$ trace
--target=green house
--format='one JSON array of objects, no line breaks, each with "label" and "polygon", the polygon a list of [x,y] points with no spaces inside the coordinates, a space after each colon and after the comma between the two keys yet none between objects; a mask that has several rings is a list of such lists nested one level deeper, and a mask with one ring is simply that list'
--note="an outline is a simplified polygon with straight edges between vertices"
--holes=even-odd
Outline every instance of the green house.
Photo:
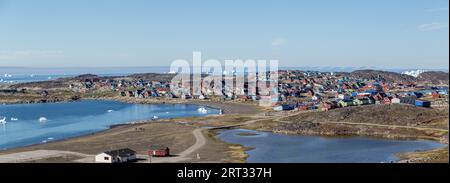
[{"label": "green house", "polygon": [[341,107],[345,107],[354,106],[356,105],[354,101],[352,100],[342,100],[338,102],[338,106]]},{"label": "green house", "polygon": [[353,101],[355,105],[365,105],[372,104],[373,102],[372,100],[368,98],[363,98],[365,99],[356,99]]}]

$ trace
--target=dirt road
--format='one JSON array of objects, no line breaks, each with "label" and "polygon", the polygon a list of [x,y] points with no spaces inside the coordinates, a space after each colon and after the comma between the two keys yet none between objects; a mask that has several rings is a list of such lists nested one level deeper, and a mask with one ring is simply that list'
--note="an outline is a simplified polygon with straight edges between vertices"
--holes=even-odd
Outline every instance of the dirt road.
[{"label": "dirt road", "polygon": [[[203,135],[202,131],[206,129],[207,128],[199,128],[194,130],[193,130],[192,134],[193,134],[196,140],[195,144],[191,146],[187,149],[180,153],[175,157],[156,158],[152,158],[150,162],[155,163],[174,163],[191,159],[193,157],[188,157],[194,154],[193,153],[202,147],[206,144],[206,140],[204,136]],[[140,157],[144,157],[147,155],[140,155]]]},{"label": "dirt road", "polygon": [[[271,119],[278,119],[298,114],[299,113],[294,113],[296,114],[292,114],[285,116],[265,116],[260,114],[254,115],[255,119],[250,120],[243,122],[240,124],[224,126],[216,127],[200,128],[193,130],[192,134],[193,134],[196,140],[195,144],[190,147],[184,151],[180,153],[175,157],[171,157],[157,158],[153,157],[150,162],[155,163],[174,163],[188,160],[197,157],[194,153],[204,146],[206,143],[206,139],[203,134],[203,130],[210,129],[217,129],[230,128],[248,125],[264,120]],[[145,155],[139,155],[138,157],[146,158],[149,156]]]},{"label": "dirt road", "polygon": [[17,153],[2,155],[0,155],[0,163],[18,163],[36,160],[54,157],[59,157],[67,155],[72,155],[87,158],[87,157],[91,157],[93,155],[88,155],[86,154],[68,151],[47,150],[36,150],[34,151],[30,151]]}]

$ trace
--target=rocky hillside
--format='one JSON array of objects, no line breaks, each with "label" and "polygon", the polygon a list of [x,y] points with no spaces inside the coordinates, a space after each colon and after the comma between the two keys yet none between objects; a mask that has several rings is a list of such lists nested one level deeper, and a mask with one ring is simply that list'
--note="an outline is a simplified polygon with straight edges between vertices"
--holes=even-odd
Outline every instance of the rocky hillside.
[{"label": "rocky hillside", "polygon": [[415,82],[416,80],[417,79],[412,76],[411,76],[394,72],[383,71],[375,70],[359,70],[349,73],[350,78],[351,77],[370,80],[380,79],[381,81],[390,82],[400,82],[404,83],[411,82]]},{"label": "rocky hillside", "polygon": [[412,126],[430,126],[447,129],[448,121],[448,110],[444,111],[435,109],[422,108],[409,105],[404,105],[398,104],[396,105],[372,105],[352,107],[337,109],[326,112],[303,113],[286,119],[285,120],[289,121],[312,122],[340,122],[363,123],[367,123],[389,125]]},{"label": "rocky hillside", "polygon": [[70,85],[70,81],[75,81],[82,82],[86,80],[86,79],[93,80],[113,79],[116,77],[101,77],[96,75],[90,74],[85,74],[77,76],[73,77],[61,78],[55,80],[41,81],[36,82],[20,83],[12,85],[8,88],[16,88],[14,89],[21,88],[27,88],[31,89],[35,88],[44,89],[49,89],[66,88]]},{"label": "rocky hillside", "polygon": [[67,88],[71,81],[83,82],[87,79],[94,81],[107,80],[123,80],[121,79],[130,80],[137,80],[142,79],[146,81],[161,81],[170,82],[175,75],[171,74],[144,73],[142,74],[135,74],[127,76],[100,76],[92,74],[85,74],[73,77],[63,78],[58,79],[54,80],[34,82],[24,83],[20,83],[8,86],[11,88],[33,88],[46,89]]},{"label": "rocky hillside", "polygon": [[22,83],[16,84],[9,86],[9,88],[18,89],[24,88],[33,89],[35,88],[40,89],[49,89],[62,88],[66,88],[70,85],[67,82],[67,80],[59,79],[58,80],[46,81],[32,82],[26,83]]},{"label": "rocky hillside", "polygon": [[400,82],[404,83],[413,82],[431,82],[436,84],[439,83],[448,83],[449,81],[449,74],[448,72],[436,71],[429,71],[419,74],[417,78],[409,75],[394,72],[374,70],[359,70],[348,73],[344,74],[347,75],[351,77],[370,80],[380,79],[381,81],[390,82]]},{"label": "rocky hillside", "polygon": [[153,81],[157,81],[170,82],[175,75],[176,74],[166,74],[148,73],[144,73],[140,74],[135,74],[127,76],[130,78],[137,79],[149,80]]},{"label": "rocky hillside", "polygon": [[436,71],[428,71],[423,73],[422,73],[416,78],[420,81],[430,82],[437,83],[438,83],[441,81],[445,82],[443,83],[448,83],[449,81],[449,74],[448,72]]}]

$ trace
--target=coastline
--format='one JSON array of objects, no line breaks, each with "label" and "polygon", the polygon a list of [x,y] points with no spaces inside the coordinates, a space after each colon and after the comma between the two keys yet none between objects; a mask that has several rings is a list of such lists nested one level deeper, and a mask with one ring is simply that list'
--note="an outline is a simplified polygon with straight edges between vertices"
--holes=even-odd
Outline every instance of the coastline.
[{"label": "coastline", "polygon": [[[282,135],[295,136],[306,136],[328,138],[346,138],[363,137],[368,139],[381,140],[404,141],[431,141],[439,143],[444,145],[447,147],[439,147],[427,150],[410,151],[400,152],[393,154],[397,159],[394,163],[444,163],[448,163],[448,159],[442,158],[443,157],[448,157],[448,150],[449,146],[448,142],[443,142],[438,139],[434,138],[422,137],[406,137],[408,138],[400,137],[375,136],[367,135],[322,135],[312,134],[290,133],[286,133],[276,132],[268,130],[255,129],[243,127],[239,129],[253,130],[260,132],[264,132]],[[241,148],[240,150],[245,152],[249,150],[256,149],[255,147],[245,146],[238,144]],[[245,161],[248,155],[241,161]],[[235,145],[237,144],[229,143],[231,145]],[[429,153],[430,157],[427,156]]]},{"label": "coastline", "polygon": [[[212,124],[221,129],[223,129],[223,125],[230,125],[230,128],[239,128],[283,134],[294,135],[316,135],[333,138],[341,136],[334,134],[308,134],[284,132],[258,128],[254,128],[260,121],[264,122],[265,119],[256,114],[261,113],[265,110],[252,104],[245,104],[233,102],[198,101],[169,100],[163,99],[159,100],[137,99],[127,99],[119,97],[98,97],[96,98],[83,98],[80,100],[110,100],[128,103],[149,104],[185,104],[202,105],[210,107],[222,109],[224,107],[224,115],[215,119],[210,119],[210,121],[217,122],[217,124],[209,123],[204,124],[196,123],[196,121],[204,121],[205,117],[196,117],[180,118],[164,119],[153,121],[148,120],[129,122],[124,124],[109,126],[111,128],[94,133],[76,137],[52,141],[46,144],[63,144],[67,142],[74,141],[81,139],[86,139],[93,138],[119,130],[119,131],[148,124],[149,122],[162,124],[163,125],[172,124],[180,125],[180,121],[187,120],[189,124],[194,126],[195,128],[208,126]],[[208,129],[205,136],[208,141],[217,141],[218,146],[226,146],[226,153],[229,159],[221,157],[226,160],[223,162],[236,162],[241,163],[245,162],[248,157],[247,151],[253,147],[248,147],[238,144],[233,144],[224,142],[217,138],[216,128],[214,129]],[[382,134],[382,136],[375,136],[367,134],[360,134],[356,135],[343,135],[346,136],[354,136],[373,137],[383,139],[415,140],[420,139],[436,141],[442,143],[438,138],[431,138],[424,136],[420,136],[409,138],[405,138],[393,136],[392,134],[388,136]],[[33,145],[5,150],[0,151],[0,154],[4,154],[8,152],[20,152],[21,150],[32,149],[40,149],[40,147],[46,147],[45,144],[37,144]],[[408,162],[405,158],[414,159],[414,152],[403,152],[395,154],[400,160],[399,162]],[[242,118],[249,121],[244,117],[253,117],[257,115],[257,121],[254,123],[246,124],[238,120]],[[238,116],[234,122],[230,122],[227,118],[237,114]],[[250,109],[252,112],[243,112],[243,109]],[[61,102],[71,102],[69,101],[58,101]],[[435,151],[438,149],[433,149],[431,151]],[[215,147],[218,148],[222,148],[223,151],[223,147]],[[448,140],[446,144],[448,145]]]},{"label": "coastline", "polygon": [[[61,139],[54,140],[47,143],[34,144],[25,146],[12,148],[8,149],[0,150],[0,155],[8,154],[39,149],[47,149],[48,146],[52,147],[52,144],[64,144],[72,141],[76,141],[93,138],[117,131],[123,131],[132,128],[136,127],[137,128],[144,125],[155,124],[173,126],[177,128],[181,126],[190,126],[188,125],[179,123],[178,121],[183,119],[196,121],[199,118],[207,118],[213,116],[221,117],[216,115],[210,115],[202,117],[191,117],[171,118],[155,120],[149,120],[133,121],[122,124],[112,125],[107,129],[92,133],[79,136],[72,137]],[[122,102],[142,104],[181,104],[205,106],[214,108],[219,109],[224,106],[228,106],[224,112],[224,114],[228,115],[232,115],[240,112],[242,109],[249,108],[248,105],[241,104],[225,103],[218,103],[210,101],[195,101],[183,102],[170,100],[156,101],[142,100],[138,101],[120,100],[117,98],[111,98],[103,97],[101,98],[84,98],[79,100],[108,100]],[[241,162],[237,160],[229,159],[224,162]],[[67,99],[67,101],[59,101],[53,103],[64,102],[74,102]],[[60,147],[56,147],[57,150],[65,145],[61,145]],[[25,104],[23,103],[14,103],[17,104]],[[174,152],[181,151],[179,150],[175,150]],[[193,126],[194,128],[198,128],[197,126]],[[250,107],[251,111],[254,109]],[[253,113],[257,111],[253,111]]]}]

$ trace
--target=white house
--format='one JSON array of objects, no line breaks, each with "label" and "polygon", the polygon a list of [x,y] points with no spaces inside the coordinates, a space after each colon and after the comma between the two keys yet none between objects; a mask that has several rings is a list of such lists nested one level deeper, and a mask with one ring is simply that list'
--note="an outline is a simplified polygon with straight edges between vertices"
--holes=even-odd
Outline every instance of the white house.
[{"label": "white house", "polygon": [[399,104],[400,103],[400,99],[398,98],[392,98],[391,103],[394,104]]},{"label": "white house", "polygon": [[136,160],[136,152],[130,149],[126,148],[127,149],[112,150],[114,151],[107,151],[99,154],[95,156],[95,162],[100,163],[124,163],[134,161]]}]

